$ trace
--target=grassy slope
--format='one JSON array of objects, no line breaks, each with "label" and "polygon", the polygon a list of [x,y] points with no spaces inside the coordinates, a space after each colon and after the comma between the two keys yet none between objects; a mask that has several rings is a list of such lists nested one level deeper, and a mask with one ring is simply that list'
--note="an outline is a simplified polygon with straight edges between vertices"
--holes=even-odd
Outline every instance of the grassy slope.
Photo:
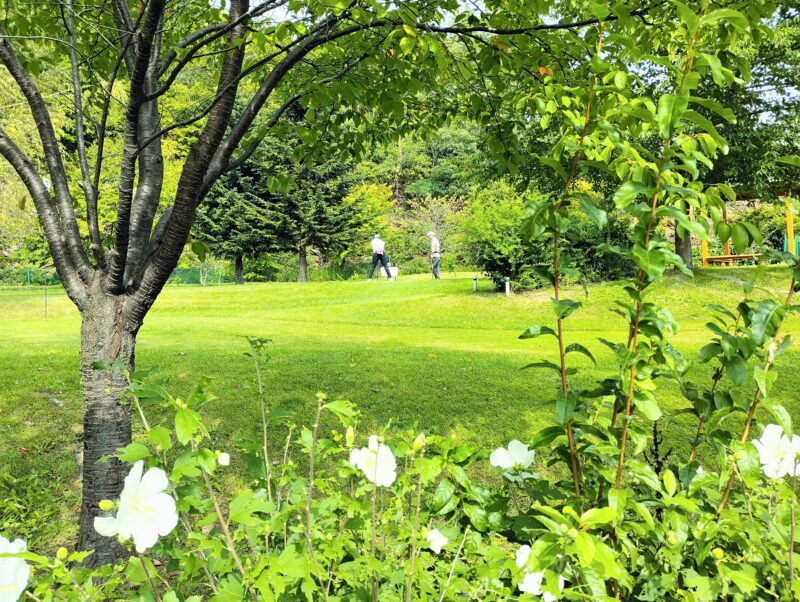
[{"label": "grassy slope", "polygon": [[[266,378],[269,402],[284,404],[298,423],[307,420],[316,390],[357,401],[368,425],[389,421],[405,426],[417,422],[426,432],[452,433],[487,448],[516,437],[524,439],[550,418],[558,375],[549,371],[520,371],[520,367],[535,359],[558,360],[553,339],[517,340],[518,333],[531,324],[553,322],[546,291],[506,298],[487,291],[473,295],[469,278],[434,281],[413,278],[393,283],[344,282],[206,287],[170,287],[162,294],[140,332],[137,367],[157,369],[153,377],[181,395],[203,374],[218,379],[212,388],[220,397],[207,408],[221,449],[258,437],[259,417],[244,334],[274,339]],[[18,477],[32,473],[31,481],[47,483],[47,494],[59,497],[59,516],[45,518],[48,543],[66,538],[78,504],[76,467],[81,415],[77,367],[79,316],[65,296],[50,291],[48,322],[44,321],[43,290],[0,289],[0,469]],[[683,326],[674,341],[682,351],[691,354],[708,341],[704,303],[715,302],[733,307],[741,296],[739,280],[753,274],[749,269],[707,271],[693,280],[669,279],[655,289],[653,299],[667,306]],[[568,319],[567,339],[583,343],[598,357],[599,369],[577,354],[572,361],[582,370],[572,385],[587,385],[613,369],[611,353],[596,338],[624,339],[623,319],[608,310],[623,294],[618,284],[594,285],[583,309]],[[796,364],[799,352],[793,351],[782,358],[783,369],[775,393],[796,414],[794,399],[800,385]],[[685,447],[693,425],[685,419],[667,420],[671,441],[679,448]],[[782,272],[772,271],[760,283],[782,295],[788,283]],[[683,404],[673,390],[661,392],[663,406],[674,410]],[[584,297],[580,288],[568,291],[575,300]],[[788,330],[796,329],[800,323],[795,319]]]}]

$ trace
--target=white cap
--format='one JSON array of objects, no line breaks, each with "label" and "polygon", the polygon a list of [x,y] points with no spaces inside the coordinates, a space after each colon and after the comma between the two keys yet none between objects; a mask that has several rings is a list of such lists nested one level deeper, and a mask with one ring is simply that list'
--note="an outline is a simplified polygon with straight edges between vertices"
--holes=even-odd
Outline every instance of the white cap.
[{"label": "white cap", "polygon": [[373,237],[376,238],[381,238],[380,234],[377,234]]},{"label": "white cap", "polygon": [[435,232],[433,231],[429,231],[427,234],[427,236],[435,236]]}]

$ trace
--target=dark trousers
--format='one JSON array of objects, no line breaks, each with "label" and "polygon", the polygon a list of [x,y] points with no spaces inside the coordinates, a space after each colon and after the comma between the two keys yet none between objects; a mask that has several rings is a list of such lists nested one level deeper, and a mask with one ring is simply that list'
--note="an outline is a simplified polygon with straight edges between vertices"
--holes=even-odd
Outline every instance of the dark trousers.
[{"label": "dark trousers", "polygon": [[391,279],[391,274],[390,270],[389,265],[384,254],[373,253],[371,268],[369,275],[370,280],[372,278],[375,270],[379,263],[381,264],[386,271],[387,275],[387,279]]}]

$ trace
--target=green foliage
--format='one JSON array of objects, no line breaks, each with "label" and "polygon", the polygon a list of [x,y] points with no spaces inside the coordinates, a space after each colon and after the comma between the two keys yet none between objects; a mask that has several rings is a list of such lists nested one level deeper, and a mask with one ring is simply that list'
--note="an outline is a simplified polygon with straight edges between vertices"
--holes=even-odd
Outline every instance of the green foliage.
[{"label": "green foliage", "polygon": [[544,246],[542,242],[526,242],[523,236],[521,224],[525,210],[525,201],[508,182],[499,181],[477,191],[465,210],[466,214],[463,223],[468,248],[474,261],[500,289],[506,277],[516,282],[528,282],[532,273],[532,262],[544,255]]}]

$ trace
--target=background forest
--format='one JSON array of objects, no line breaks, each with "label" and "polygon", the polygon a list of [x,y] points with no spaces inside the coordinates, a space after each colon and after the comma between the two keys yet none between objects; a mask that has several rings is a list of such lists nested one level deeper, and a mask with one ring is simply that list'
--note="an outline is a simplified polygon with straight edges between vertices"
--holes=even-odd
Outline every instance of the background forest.
[{"label": "background forest", "polygon": [[[348,152],[317,152],[326,142],[323,131],[310,146],[303,140],[305,113],[295,107],[287,118],[294,128],[272,131],[253,157],[217,183],[196,217],[191,240],[171,281],[179,283],[316,280],[366,278],[370,255],[369,239],[378,232],[385,239],[391,264],[400,266],[402,275],[429,271],[427,231],[436,231],[443,245],[443,271],[481,270],[499,286],[506,276],[522,287],[541,285],[536,269],[549,261],[548,243],[525,236],[525,207],[559,189],[560,176],[535,158],[556,141],[556,124],[546,117],[537,123],[515,122],[517,140],[530,160],[507,170],[490,123],[481,123],[462,115],[422,139],[412,132],[391,143],[376,142],[362,148],[357,160]],[[775,38],[749,51],[752,70],[750,82],[738,81],[726,88],[711,81],[703,85],[702,93],[732,110],[733,120],[717,127],[732,149],[712,166],[696,165],[708,183],[725,183],[737,190],[737,201],[730,209],[732,219],[755,224],[764,234],[763,241],[750,240],[756,251],[784,247],[785,215],[780,197],[797,191],[792,167],[775,162],[779,157],[797,153],[800,148],[800,69],[797,62],[800,34],[794,15],[777,22]],[[0,281],[13,285],[57,280],[33,207],[24,188],[6,164],[0,164]],[[632,224],[613,208],[614,181],[596,175],[584,178],[579,184],[610,217],[602,227],[578,208],[562,242],[577,277],[590,281],[626,277],[631,269],[601,245],[626,245]],[[181,100],[172,99],[164,110],[178,117],[194,108],[192,103],[205,85],[201,72],[190,73],[178,82]],[[9,86],[0,88],[0,111],[23,131],[30,118],[22,104],[15,102]],[[181,157],[197,127],[191,125],[163,136],[167,156]],[[641,76],[642,91],[657,99],[666,80],[655,67]],[[74,143],[69,103],[65,99],[57,126],[64,146]],[[123,111],[111,109],[107,145],[121,147]],[[50,66],[43,77],[52,87],[45,93],[57,96],[69,64]],[[167,160],[164,189],[174,191],[179,173]],[[677,249],[686,260],[699,255],[696,238],[694,248]],[[712,239],[712,252],[722,252],[721,242]],[[112,193],[114,181],[100,183]],[[673,241],[675,225],[665,224]],[[366,129],[381,127],[378,119]]]}]

